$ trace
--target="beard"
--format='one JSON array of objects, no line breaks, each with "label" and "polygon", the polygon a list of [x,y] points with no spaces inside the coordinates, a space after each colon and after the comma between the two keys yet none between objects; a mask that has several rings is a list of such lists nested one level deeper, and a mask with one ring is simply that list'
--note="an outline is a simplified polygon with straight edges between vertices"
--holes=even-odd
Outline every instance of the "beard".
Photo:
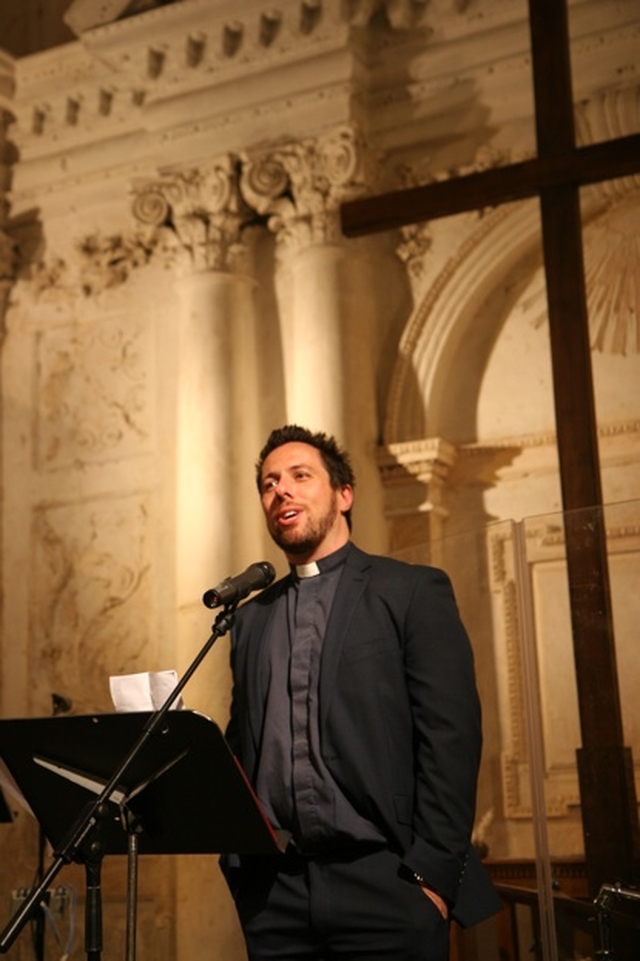
[{"label": "beard", "polygon": [[298,530],[278,529],[269,531],[274,541],[286,554],[296,556],[305,556],[318,548],[334,525],[339,513],[337,496],[334,492],[327,512],[319,518],[312,520],[308,520],[303,529]]}]

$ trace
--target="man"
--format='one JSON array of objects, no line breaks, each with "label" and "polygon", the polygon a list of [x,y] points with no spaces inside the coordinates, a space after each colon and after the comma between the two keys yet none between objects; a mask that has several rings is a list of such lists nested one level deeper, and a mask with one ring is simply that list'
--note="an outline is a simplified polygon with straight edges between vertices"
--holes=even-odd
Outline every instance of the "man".
[{"label": "man", "polygon": [[480,715],[471,649],[446,575],[438,570],[365,554],[350,541],[354,480],[349,460],[333,438],[292,425],[272,431],[257,463],[257,478],[267,529],[290,563],[290,574],[240,608],[232,638],[233,699],[227,737],[274,827],[291,833],[291,842],[283,856],[226,859],[222,865],[234,894],[251,961],[291,961],[341,959],[353,961],[447,961],[450,917],[470,925],[500,910],[500,902],[470,842],[481,741]]}]

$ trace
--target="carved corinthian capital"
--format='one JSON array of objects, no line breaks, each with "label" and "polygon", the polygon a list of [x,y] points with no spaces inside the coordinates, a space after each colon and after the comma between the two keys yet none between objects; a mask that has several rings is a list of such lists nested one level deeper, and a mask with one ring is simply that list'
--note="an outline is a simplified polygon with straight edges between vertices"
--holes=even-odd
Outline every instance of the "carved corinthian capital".
[{"label": "carved corinthian capital", "polygon": [[324,136],[286,144],[257,155],[248,153],[243,156],[240,189],[248,205],[267,218],[268,227],[273,231],[280,245],[290,250],[302,249],[309,245],[339,243],[341,239],[338,213],[340,204],[364,192],[367,178],[367,154],[363,140],[355,129],[346,124]]},{"label": "carved corinthian capital", "polygon": [[238,190],[235,164],[230,156],[214,161],[210,166],[164,176],[160,179],[142,184],[136,189],[133,204],[134,217],[154,233],[163,235],[159,242],[167,255],[175,257],[195,272],[214,270],[239,270],[245,266],[246,249],[241,240],[241,228],[249,217]]}]

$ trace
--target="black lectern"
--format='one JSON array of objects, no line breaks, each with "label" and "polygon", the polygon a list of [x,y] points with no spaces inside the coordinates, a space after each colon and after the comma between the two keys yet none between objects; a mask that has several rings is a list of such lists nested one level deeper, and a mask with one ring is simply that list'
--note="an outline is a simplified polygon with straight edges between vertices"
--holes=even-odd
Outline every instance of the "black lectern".
[{"label": "black lectern", "polygon": [[7,823],[13,821],[11,810],[8,803],[5,798],[4,793],[0,787],[0,823]]}]

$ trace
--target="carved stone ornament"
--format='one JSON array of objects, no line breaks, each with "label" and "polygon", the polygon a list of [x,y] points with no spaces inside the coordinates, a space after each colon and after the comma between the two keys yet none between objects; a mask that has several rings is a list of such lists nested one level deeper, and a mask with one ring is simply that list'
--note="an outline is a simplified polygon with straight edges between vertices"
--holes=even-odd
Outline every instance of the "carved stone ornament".
[{"label": "carved stone ornament", "polygon": [[130,235],[118,234],[105,237],[97,233],[83,237],[76,245],[76,255],[70,263],[58,257],[54,260],[33,265],[31,272],[34,291],[39,295],[74,292],[89,297],[125,283],[131,272],[148,263],[154,248],[154,243],[137,231]]},{"label": "carved stone ornament", "polygon": [[6,231],[0,228],[0,282],[12,282],[15,278],[18,260],[18,253],[17,244]]},{"label": "carved stone ornament", "polygon": [[257,156],[244,154],[240,185],[241,191],[247,203],[261,215],[266,217],[269,229],[273,231],[281,247],[294,250],[317,244],[341,243],[338,212],[340,204],[365,192],[367,186],[366,153],[363,140],[353,127],[345,125],[322,137],[286,144]]},{"label": "carved stone ornament", "polygon": [[210,167],[181,172],[141,185],[136,191],[133,203],[133,213],[138,222],[150,229],[167,256],[173,256],[186,267],[197,272],[216,270],[238,271],[245,268],[247,252],[241,238],[241,230],[251,215],[244,206],[237,188],[237,175],[233,158],[228,157],[213,163]]}]

